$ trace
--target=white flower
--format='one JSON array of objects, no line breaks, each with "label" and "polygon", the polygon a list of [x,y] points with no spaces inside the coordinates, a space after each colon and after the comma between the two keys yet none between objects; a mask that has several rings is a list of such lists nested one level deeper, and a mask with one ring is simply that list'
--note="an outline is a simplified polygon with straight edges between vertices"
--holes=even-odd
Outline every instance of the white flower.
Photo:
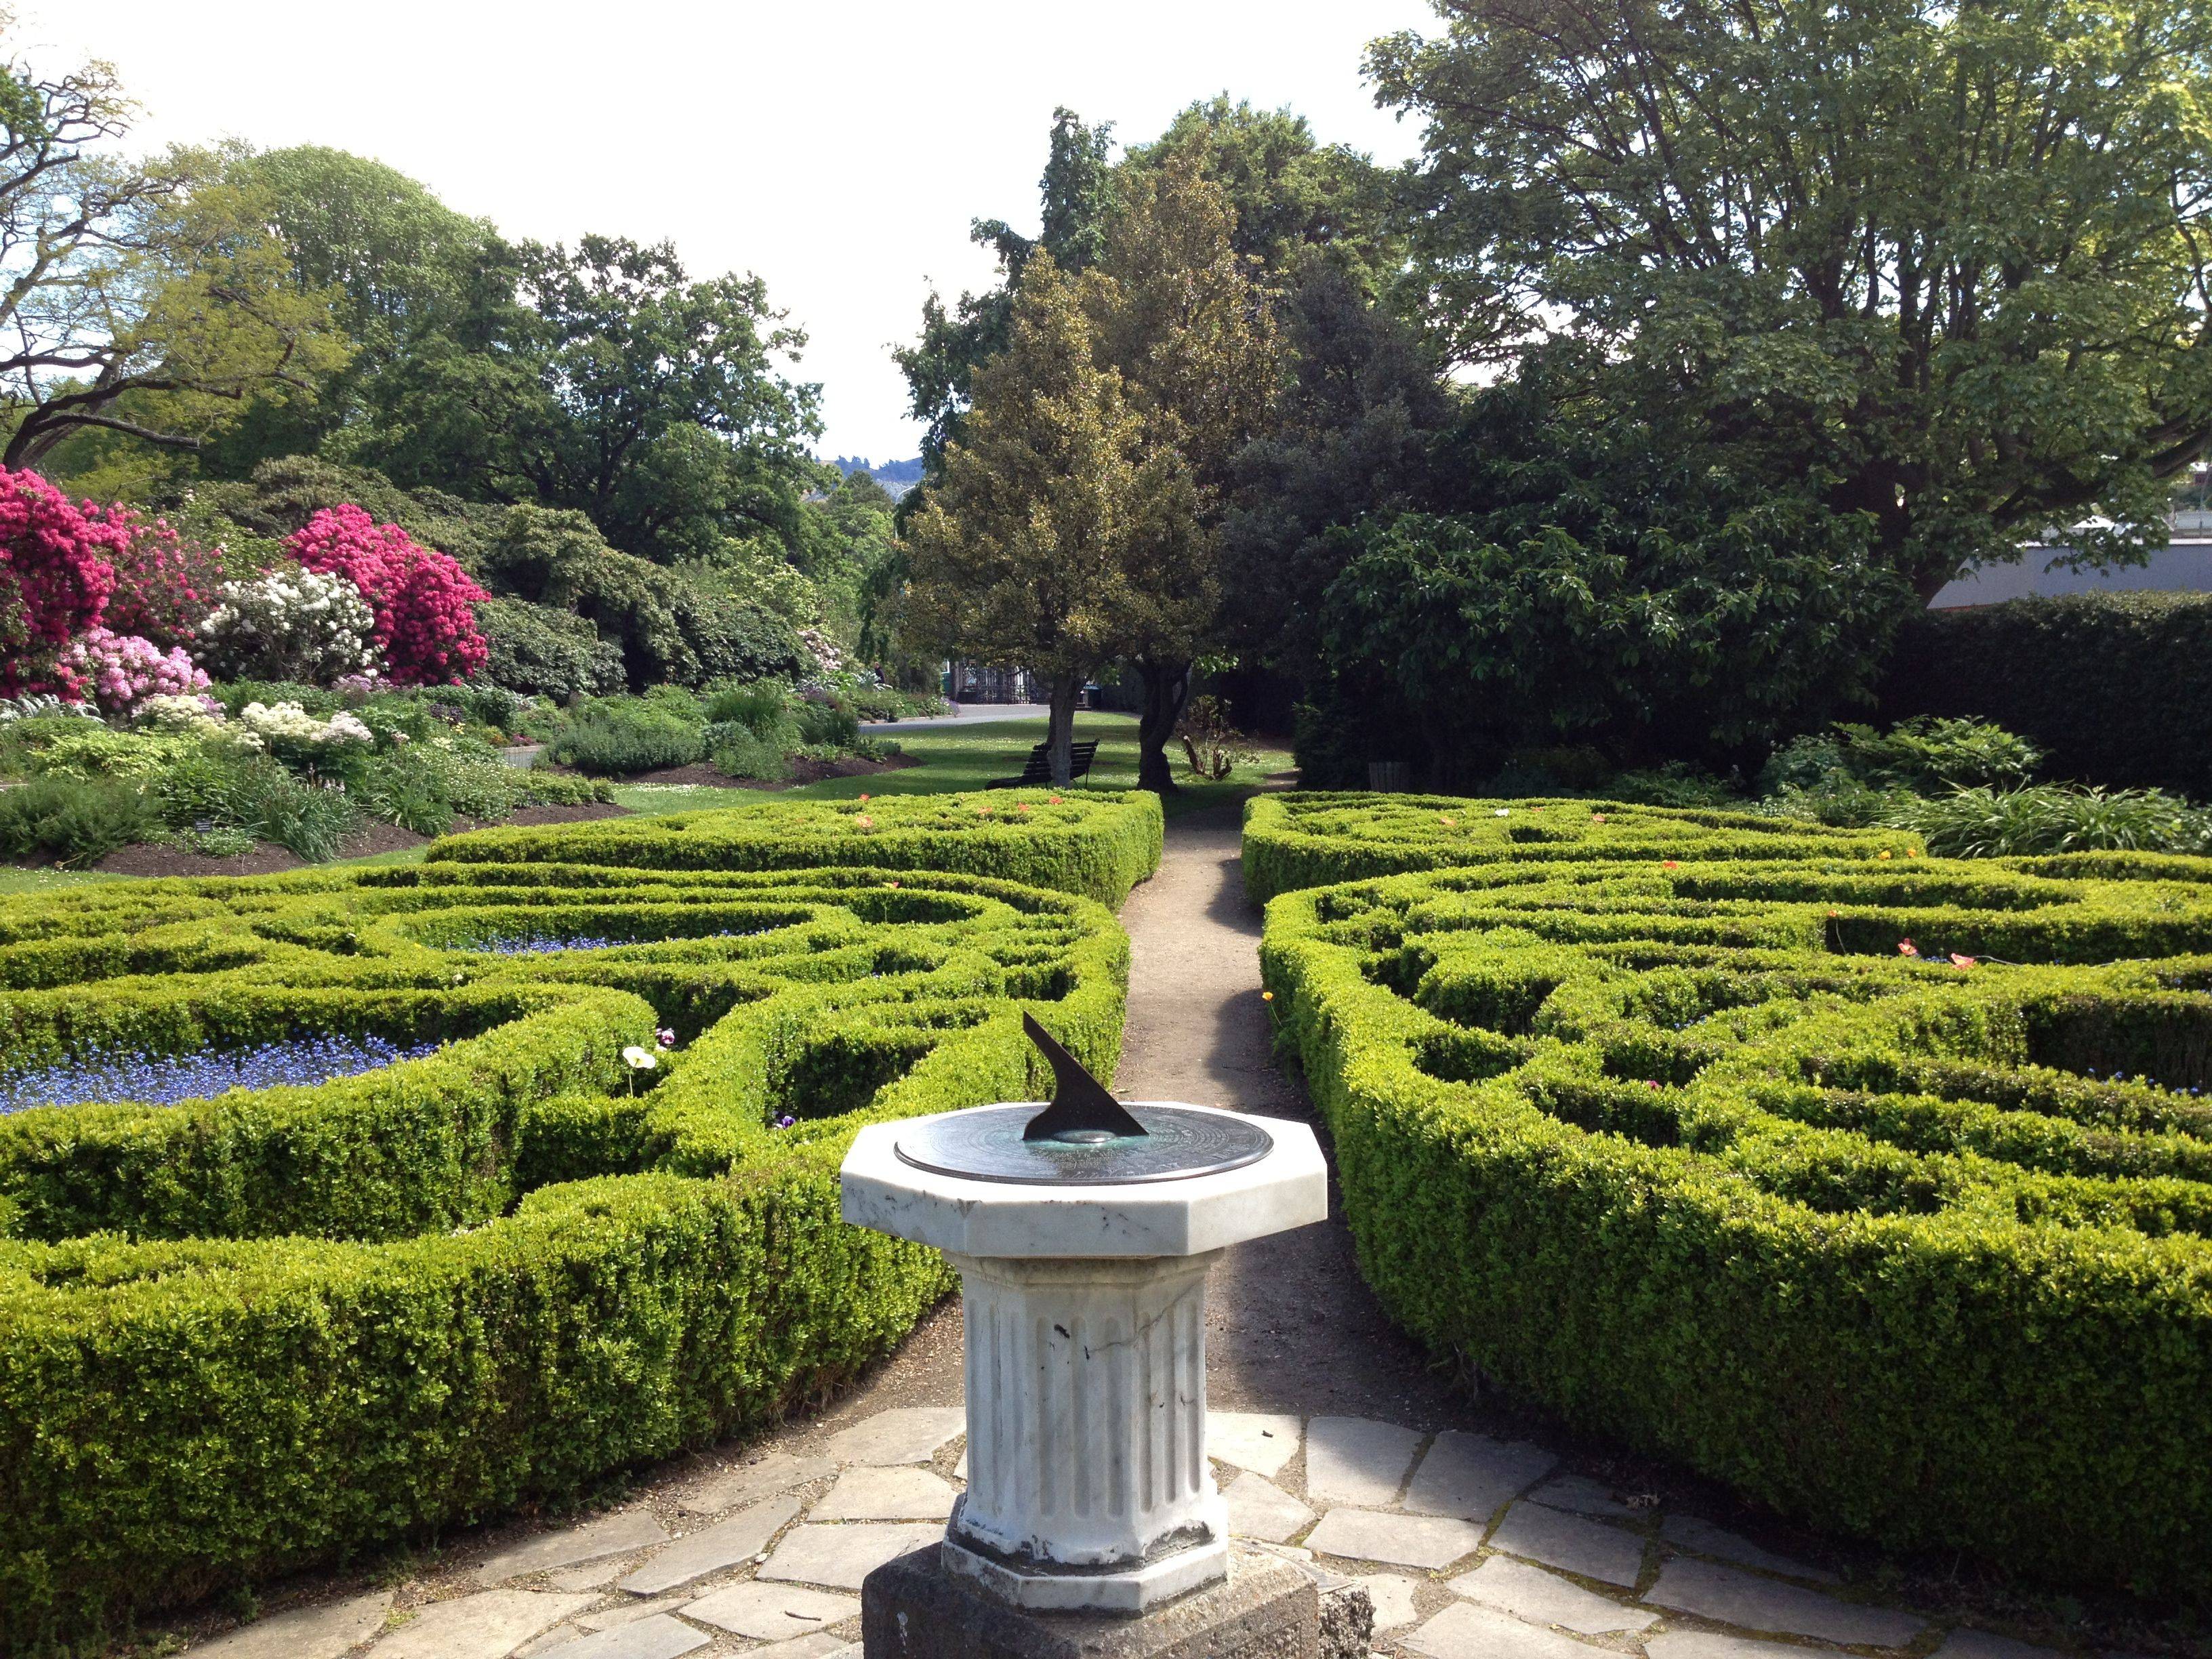
[{"label": "white flower", "polygon": [[655,1054],[641,1045],[629,1045],[623,1049],[623,1059],[633,1071],[649,1071],[656,1068],[659,1062]]},{"label": "white flower", "polygon": [[1510,809],[1501,807],[1495,810],[1494,816],[1501,818],[1510,817]]}]

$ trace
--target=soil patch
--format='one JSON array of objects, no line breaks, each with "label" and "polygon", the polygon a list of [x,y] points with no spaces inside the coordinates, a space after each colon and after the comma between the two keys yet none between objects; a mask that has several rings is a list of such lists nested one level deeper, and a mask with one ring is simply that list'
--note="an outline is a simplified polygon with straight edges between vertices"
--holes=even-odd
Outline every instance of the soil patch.
[{"label": "soil patch", "polygon": [[762,792],[777,792],[830,779],[869,775],[910,768],[922,763],[917,757],[902,755],[879,760],[850,757],[825,761],[800,757],[791,761],[792,776],[786,781],[770,781],[732,779],[708,763],[702,763],[632,775],[623,781],[628,783],[715,787]]}]

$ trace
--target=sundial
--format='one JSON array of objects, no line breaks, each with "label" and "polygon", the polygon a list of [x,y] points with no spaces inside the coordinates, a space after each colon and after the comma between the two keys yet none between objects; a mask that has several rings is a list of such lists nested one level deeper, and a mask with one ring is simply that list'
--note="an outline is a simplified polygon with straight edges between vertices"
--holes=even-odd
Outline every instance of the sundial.
[{"label": "sundial", "polygon": [[1275,1144],[1267,1131],[1249,1119],[1165,1104],[1123,1105],[1026,1012],[1024,1030],[1052,1065],[1055,1079],[1054,1098],[1041,1112],[1024,1103],[979,1108],[919,1121],[901,1132],[895,1146],[899,1160],[920,1170],[969,1180],[1046,1186],[1122,1185],[1194,1179],[1243,1168],[1265,1158]]}]

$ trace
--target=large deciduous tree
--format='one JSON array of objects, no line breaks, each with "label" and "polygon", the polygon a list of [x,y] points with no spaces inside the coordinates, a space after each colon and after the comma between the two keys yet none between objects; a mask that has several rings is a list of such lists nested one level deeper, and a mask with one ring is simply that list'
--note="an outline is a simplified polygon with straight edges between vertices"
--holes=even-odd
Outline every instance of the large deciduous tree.
[{"label": "large deciduous tree", "polygon": [[1012,295],[1006,347],[975,372],[972,404],[943,454],[941,479],[910,525],[907,623],[914,635],[949,653],[1031,670],[1049,686],[1048,756],[1055,781],[1070,781],[1074,700],[1085,678],[1119,655],[1130,632],[1132,548],[1148,548],[1147,559],[1170,555],[1178,530],[1194,522],[1194,490],[1177,451],[1148,444],[1145,420],[1125,395],[1120,374],[1099,362],[1097,332],[1076,278],[1061,273],[1048,252],[1031,255]]},{"label": "large deciduous tree", "polygon": [[1827,507],[1870,522],[1869,553],[1924,598],[1977,562],[2014,556],[2021,536],[2098,511],[2119,526],[2087,551],[2112,557],[2160,538],[2172,480],[2206,451],[2212,410],[2212,13],[2194,0],[1437,0],[1445,32],[1378,41],[1370,57],[1383,98],[1427,119],[1417,241],[1437,322],[1462,360],[1510,364],[1534,343],[1581,343],[1582,382],[1562,390],[1708,447],[1734,478],[1813,488]]},{"label": "large deciduous tree", "polygon": [[[0,68],[0,406],[8,435],[0,465],[34,467],[71,435],[97,430],[175,449],[196,449],[253,398],[305,393],[346,355],[325,295],[295,283],[283,246],[266,224],[266,195],[230,177],[218,153],[179,149],[143,164],[113,153],[136,113],[107,64],[94,62],[72,73],[48,77],[28,67],[9,42]],[[13,33],[13,15],[0,9],[0,39]]]}]

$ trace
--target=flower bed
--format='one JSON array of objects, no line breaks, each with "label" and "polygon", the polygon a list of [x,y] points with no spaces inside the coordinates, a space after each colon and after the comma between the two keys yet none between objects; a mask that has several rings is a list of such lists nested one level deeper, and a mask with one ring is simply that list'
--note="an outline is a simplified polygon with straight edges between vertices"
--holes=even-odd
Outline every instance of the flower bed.
[{"label": "flower bed", "polygon": [[401,1044],[374,1035],[359,1037],[323,1036],[291,1038],[234,1050],[211,1049],[181,1054],[131,1053],[80,1055],[0,1076],[0,1114],[33,1107],[106,1103],[171,1104],[213,1097],[235,1089],[312,1085],[424,1057],[436,1051],[434,1043]]},{"label": "flower bed", "polygon": [[[0,906],[0,1066],[17,1074],[98,1054],[182,1054],[279,1042],[301,1030],[437,1048],[420,1060],[307,1086],[275,1085],[169,1106],[115,1104],[27,1109],[0,1116],[0,1650],[92,1643],[144,1607],[586,1488],[610,1472],[759,1423],[880,1356],[951,1284],[934,1254],[841,1222],[836,1172],[852,1133],[865,1121],[1039,1092],[1048,1082],[1018,1026],[1025,1008],[1103,1071],[1118,1050],[1127,945],[1109,913],[1089,899],[961,874],[866,870],[693,872],[447,860],[431,866],[225,881],[119,883]],[[606,953],[485,954],[481,940],[529,937],[642,940]]]},{"label": "flower bed", "polygon": [[[1269,904],[1262,959],[1267,990],[1333,1133],[1363,1272],[1407,1330],[1579,1425],[1692,1465],[1787,1513],[1901,1548],[1965,1549],[2048,1577],[2201,1596],[2212,1583],[2212,863],[2153,855],[2095,854],[1972,864],[1927,859],[1881,837],[1752,826],[1725,816],[1544,803],[1552,840],[1516,839],[1493,803],[1262,801],[1250,817],[1263,884],[1356,858],[1429,859],[1456,867],[1288,892]],[[1481,843],[1413,833],[1407,813],[1473,815]],[[1364,853],[1352,830],[1360,822],[1400,830]]]},{"label": "flower bed", "polygon": [[427,855],[438,863],[560,862],[667,869],[780,869],[830,864],[855,867],[959,871],[1079,893],[1115,906],[1158,866],[1164,824],[1157,795],[1085,789],[1058,794],[1050,790],[1012,790],[828,801],[769,802],[734,808],[546,828],[490,830],[441,840]]}]

